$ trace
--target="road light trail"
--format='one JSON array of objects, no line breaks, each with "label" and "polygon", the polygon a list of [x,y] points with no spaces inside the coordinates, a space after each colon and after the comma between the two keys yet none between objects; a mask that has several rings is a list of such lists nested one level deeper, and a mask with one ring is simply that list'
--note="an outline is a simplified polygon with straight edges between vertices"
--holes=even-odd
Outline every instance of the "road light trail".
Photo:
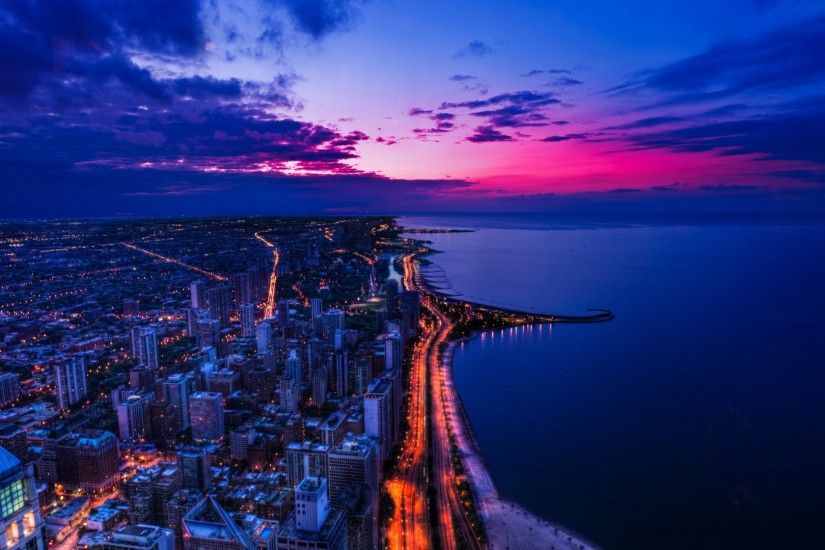
[{"label": "road light trail", "polygon": [[[402,449],[395,475],[388,479],[385,486],[395,504],[394,512],[387,529],[387,541],[390,548],[397,549],[426,549],[431,547],[431,541],[427,513],[427,474],[426,470],[428,417],[427,410],[427,372],[429,352],[436,334],[434,323],[421,320],[420,329],[420,338],[413,351],[410,373],[409,403],[407,413],[409,427],[402,445]],[[405,285],[412,285],[411,266],[407,268],[412,256],[407,254],[404,258],[405,266]]]},{"label": "road light trail", "polygon": [[209,271],[199,267],[189,264],[177,259],[162,255],[127,242],[120,243],[127,248],[143,253],[163,262],[175,264],[185,268],[202,274],[215,280],[222,281],[227,281],[228,278],[218,273]]},{"label": "road light trail", "polygon": [[260,241],[269,248],[273,250],[273,267],[270,277],[267,298],[264,309],[264,318],[271,318],[274,314],[277,297],[277,275],[280,256],[279,251],[275,244],[262,236],[257,231],[254,235],[256,239]]}]

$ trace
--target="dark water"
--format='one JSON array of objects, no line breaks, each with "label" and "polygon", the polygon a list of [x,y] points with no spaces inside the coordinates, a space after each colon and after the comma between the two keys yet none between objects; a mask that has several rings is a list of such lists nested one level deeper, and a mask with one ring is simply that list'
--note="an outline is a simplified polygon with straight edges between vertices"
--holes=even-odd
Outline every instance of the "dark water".
[{"label": "dark water", "polygon": [[482,301],[575,314],[592,307],[613,309],[617,319],[605,324],[547,326],[488,333],[458,349],[454,365],[456,383],[500,492],[543,517],[569,526],[608,548],[825,548],[825,225],[813,222],[773,224],[750,222],[669,225],[663,221],[636,227],[616,227],[526,218],[407,218],[408,225],[483,227],[475,233],[427,235],[442,253],[431,258],[443,268],[453,287]]}]

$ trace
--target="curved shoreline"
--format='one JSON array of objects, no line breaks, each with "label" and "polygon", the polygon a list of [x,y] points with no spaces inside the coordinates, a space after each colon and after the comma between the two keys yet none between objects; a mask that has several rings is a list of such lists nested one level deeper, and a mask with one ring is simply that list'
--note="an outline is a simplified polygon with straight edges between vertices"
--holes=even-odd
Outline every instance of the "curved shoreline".
[{"label": "curved shoreline", "polygon": [[[404,255],[402,271],[405,288],[419,290],[422,294],[422,308],[430,311],[440,336],[434,341],[434,355],[426,360],[428,365],[430,414],[436,419],[427,429],[434,441],[435,477],[449,483],[437,485],[438,507],[442,520],[437,532],[435,545],[456,548],[459,532],[469,547],[498,549],[521,548],[549,548],[559,550],[597,550],[598,546],[571,530],[540,518],[517,504],[500,497],[472,429],[471,423],[455,386],[452,374],[452,362],[456,345],[459,341],[472,339],[484,330],[496,327],[561,322],[581,323],[610,321],[615,317],[610,310],[588,310],[596,312],[588,315],[561,315],[502,308],[497,306],[466,301],[457,296],[446,296],[434,288],[421,268],[420,259],[433,252],[421,240],[407,239],[407,243],[416,245]],[[457,488],[462,480],[468,487],[464,498]],[[469,317],[462,312],[465,308],[475,312],[472,323],[468,324]],[[460,514],[460,519],[454,526],[450,514]],[[445,311],[454,316],[452,322]],[[430,479],[428,490],[434,489]],[[452,332],[463,326],[464,331]]]},{"label": "curved shoreline", "polygon": [[[599,308],[588,308],[584,310],[592,313],[576,315],[539,312],[472,301],[464,298],[460,295],[446,294],[439,289],[435,288],[422,271],[416,270],[415,278],[416,286],[422,290],[437,297],[446,303],[465,304],[481,310],[489,310],[509,315],[522,315],[528,318],[531,322],[561,323],[594,323],[611,321],[616,317],[612,310]],[[427,254],[419,254],[419,258]]]},{"label": "curved shoreline", "polygon": [[446,410],[464,471],[472,491],[476,509],[483,522],[489,548],[495,549],[522,548],[546,548],[570,550],[599,550],[598,546],[570,529],[543,519],[528,511],[519,504],[500,497],[489,469],[473,431],[471,422],[453,380],[452,367],[455,350],[459,343],[468,342],[478,337],[480,333],[475,331],[469,335],[449,342],[442,351],[439,366],[444,384],[441,391],[451,392],[451,400],[456,406]]}]

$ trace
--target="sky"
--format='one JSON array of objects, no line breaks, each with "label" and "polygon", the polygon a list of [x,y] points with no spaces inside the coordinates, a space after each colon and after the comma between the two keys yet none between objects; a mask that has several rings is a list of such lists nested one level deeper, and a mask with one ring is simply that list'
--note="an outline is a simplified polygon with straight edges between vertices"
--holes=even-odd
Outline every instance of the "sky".
[{"label": "sky", "polygon": [[0,0],[0,214],[2,218],[307,213],[394,213],[456,211],[574,211],[825,212],[825,4],[813,1],[746,0],[670,2],[596,0],[592,1],[210,0]]}]

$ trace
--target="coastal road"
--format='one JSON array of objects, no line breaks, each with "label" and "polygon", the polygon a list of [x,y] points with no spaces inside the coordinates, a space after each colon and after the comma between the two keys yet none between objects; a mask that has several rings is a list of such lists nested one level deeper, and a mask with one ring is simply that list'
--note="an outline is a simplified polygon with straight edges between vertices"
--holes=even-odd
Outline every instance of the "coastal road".
[{"label": "coastal road", "polygon": [[[386,539],[390,549],[423,549],[432,547],[431,528],[437,528],[441,549],[450,550],[467,547],[481,550],[484,546],[476,537],[465,514],[453,467],[450,440],[454,426],[455,395],[446,365],[442,363],[441,352],[453,327],[452,322],[438,307],[429,294],[421,293],[421,308],[430,315],[423,316],[420,325],[420,339],[413,351],[411,366],[408,414],[409,429],[403,443],[396,473],[386,481],[385,487],[395,503],[394,514],[387,525]],[[415,279],[416,268],[413,253],[402,257],[404,271],[402,283],[406,290],[420,289]],[[428,485],[435,487],[438,519],[436,526],[430,526],[428,513],[427,490]],[[431,452],[433,457],[433,472],[427,472],[427,457]],[[432,449],[428,443],[428,429],[432,436]]]},{"label": "coastal road", "polygon": [[[432,547],[427,512],[427,477],[426,464],[428,447],[427,438],[428,421],[427,406],[427,371],[430,354],[436,335],[436,328],[431,322],[422,322],[420,326],[421,336],[414,349],[411,363],[408,417],[409,428],[406,437],[402,443],[402,449],[395,475],[387,480],[386,487],[395,504],[394,513],[388,525],[386,536],[389,547],[393,549],[426,549]],[[404,286],[408,288],[414,284],[412,275],[411,254],[402,258],[405,266]]]}]

